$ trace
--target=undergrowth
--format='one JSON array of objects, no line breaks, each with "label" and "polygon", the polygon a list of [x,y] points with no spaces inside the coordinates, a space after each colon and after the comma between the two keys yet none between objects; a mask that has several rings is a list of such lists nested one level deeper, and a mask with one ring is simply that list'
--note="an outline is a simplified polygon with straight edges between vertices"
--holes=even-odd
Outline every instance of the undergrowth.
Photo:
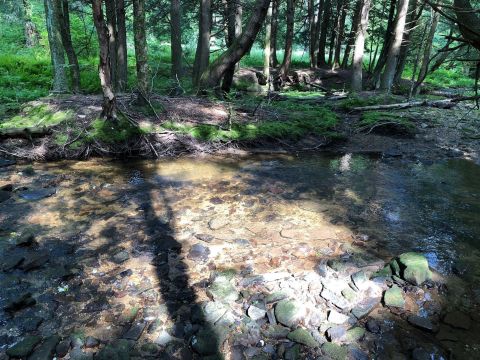
[{"label": "undergrowth", "polygon": [[0,123],[0,129],[8,129],[44,127],[54,126],[73,118],[73,112],[68,110],[69,111],[54,110],[47,105],[29,105],[24,107],[21,113],[5,120]]}]

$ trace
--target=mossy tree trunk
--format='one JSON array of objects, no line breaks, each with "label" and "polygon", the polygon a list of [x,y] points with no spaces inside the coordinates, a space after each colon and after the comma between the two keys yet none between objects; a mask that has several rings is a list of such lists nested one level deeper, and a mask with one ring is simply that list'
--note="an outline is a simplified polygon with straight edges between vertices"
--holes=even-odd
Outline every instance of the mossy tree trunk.
[{"label": "mossy tree trunk", "polygon": [[31,5],[29,0],[23,0],[24,19],[25,25],[24,24],[25,42],[25,47],[33,47],[38,45],[39,41],[39,34],[36,25],[32,20],[32,10]]}]

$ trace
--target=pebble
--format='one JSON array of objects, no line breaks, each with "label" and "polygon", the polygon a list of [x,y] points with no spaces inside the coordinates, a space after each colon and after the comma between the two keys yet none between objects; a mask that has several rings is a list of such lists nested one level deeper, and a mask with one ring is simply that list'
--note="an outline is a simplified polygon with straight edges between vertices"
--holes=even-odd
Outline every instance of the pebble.
[{"label": "pebble", "polygon": [[205,262],[208,258],[210,254],[210,249],[207,247],[201,244],[197,243],[192,246],[187,256],[188,259],[192,260]]}]

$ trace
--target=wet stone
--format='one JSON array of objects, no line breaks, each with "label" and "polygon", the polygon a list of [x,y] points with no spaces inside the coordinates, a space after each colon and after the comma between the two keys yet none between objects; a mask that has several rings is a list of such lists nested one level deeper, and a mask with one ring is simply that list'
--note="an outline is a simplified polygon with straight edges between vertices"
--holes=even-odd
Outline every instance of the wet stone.
[{"label": "wet stone", "polygon": [[15,244],[17,246],[23,247],[32,245],[34,242],[35,237],[33,233],[29,231],[25,231],[16,239]]},{"label": "wet stone", "polygon": [[301,358],[301,346],[297,344],[287,349],[284,356],[285,360],[300,360]]},{"label": "wet stone", "polygon": [[147,322],[138,322],[133,324],[123,336],[123,339],[131,340],[135,341],[139,339],[143,332],[147,324]]},{"label": "wet stone", "polygon": [[188,259],[197,261],[201,261],[205,262],[208,258],[210,254],[210,249],[201,244],[197,243],[199,244],[194,244],[191,248],[187,256]]},{"label": "wet stone", "polygon": [[428,318],[422,317],[415,315],[409,315],[407,319],[409,323],[416,327],[426,331],[433,332],[436,330],[436,327]]},{"label": "wet stone", "polygon": [[28,271],[39,268],[49,261],[49,256],[48,252],[44,251],[40,251],[38,252],[33,252],[26,255],[24,261],[21,263],[20,268],[25,271]]},{"label": "wet stone", "polygon": [[265,337],[275,339],[282,339],[286,337],[290,331],[290,329],[281,325],[276,324],[278,325],[270,325],[266,327],[266,328],[262,330],[262,333]]},{"label": "wet stone", "polygon": [[56,188],[40,188],[42,189],[28,190],[19,192],[19,196],[24,199],[30,201],[36,201],[49,197],[53,196],[56,192]]},{"label": "wet stone", "polygon": [[329,358],[333,360],[343,360],[347,359],[348,354],[348,350],[347,348],[333,343],[329,343],[327,342],[322,345],[321,350],[322,348],[322,353],[326,355]]},{"label": "wet stone", "polygon": [[305,318],[306,314],[306,308],[302,303],[295,301],[285,300],[281,300],[275,307],[275,315],[278,322],[289,327],[293,327],[299,323]]},{"label": "wet stone", "polygon": [[432,280],[432,275],[428,265],[428,261],[424,255],[419,253],[410,252],[402,254],[398,257],[398,261],[401,271],[399,275],[405,280],[415,285],[419,285],[423,284],[427,280]]},{"label": "wet stone", "polygon": [[214,237],[212,235],[206,234],[195,234],[195,237],[200,240],[208,243],[212,241],[213,241]]},{"label": "wet stone", "polygon": [[11,357],[16,358],[20,358],[25,357],[31,353],[36,345],[41,342],[41,337],[37,336],[26,336],[25,338],[6,350],[6,354]]},{"label": "wet stone", "polygon": [[289,333],[287,337],[288,339],[301,344],[305,345],[309,347],[318,347],[319,345],[318,343],[313,337],[306,329],[302,328],[297,328],[297,329]]},{"label": "wet stone", "polygon": [[60,357],[64,357],[69,352],[71,345],[71,341],[69,338],[58,343],[55,350],[57,356]]},{"label": "wet stone", "polygon": [[31,293],[26,293],[19,295],[10,300],[10,301],[5,308],[6,311],[13,312],[20,310],[27,307],[32,306],[36,303],[36,300],[33,298]]},{"label": "wet stone", "polygon": [[115,254],[114,255],[112,259],[115,263],[120,264],[126,261],[130,258],[130,256],[128,252],[124,250],[120,251]]},{"label": "wet stone", "polygon": [[16,164],[16,162],[17,161],[8,159],[0,158],[0,168],[11,166]]},{"label": "wet stone", "polygon": [[443,322],[453,327],[466,330],[470,329],[471,325],[471,320],[469,316],[459,311],[449,312],[443,319]]},{"label": "wet stone", "polygon": [[405,306],[405,300],[403,296],[403,292],[398,286],[394,285],[393,286],[385,291],[383,300],[385,305],[386,306],[391,307],[404,308]]},{"label": "wet stone", "polygon": [[369,319],[366,324],[366,327],[368,331],[375,334],[379,333],[381,329],[379,324],[376,320],[372,319]]},{"label": "wet stone", "polygon": [[84,352],[79,348],[75,348],[69,353],[70,359],[71,360],[92,360],[93,358],[93,353],[89,352]]},{"label": "wet stone", "polygon": [[353,316],[354,316],[358,319],[361,319],[368,315],[380,302],[380,300],[381,299],[372,297],[373,298],[368,298],[364,300],[353,308],[351,312]]},{"label": "wet stone", "polygon": [[91,336],[89,336],[85,339],[85,343],[84,344],[86,348],[92,348],[96,347],[100,344],[99,340]]},{"label": "wet stone", "polygon": [[44,340],[41,345],[38,346],[35,350],[28,358],[28,360],[51,360],[53,355],[55,351],[55,349],[61,338],[57,335],[53,335]]},{"label": "wet stone", "polygon": [[11,196],[12,195],[11,192],[7,191],[0,190],[0,203],[1,203],[9,199]]}]

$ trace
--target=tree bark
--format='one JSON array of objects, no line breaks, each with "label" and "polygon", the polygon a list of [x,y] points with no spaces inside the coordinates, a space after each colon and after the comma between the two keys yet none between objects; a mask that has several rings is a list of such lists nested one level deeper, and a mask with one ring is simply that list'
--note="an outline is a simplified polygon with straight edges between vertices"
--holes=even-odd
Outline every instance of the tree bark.
[{"label": "tree bark", "polygon": [[148,57],[146,37],[145,10],[144,11],[145,0],[133,0],[133,19],[134,41],[136,63],[137,85],[139,94],[137,101],[141,104],[149,99],[149,76]]},{"label": "tree bark", "polygon": [[357,0],[354,11],[351,30],[348,36],[348,39],[341,66],[343,68],[347,68],[350,56],[350,54],[356,40],[356,36],[360,23],[361,19],[360,18],[360,14],[362,10],[362,0]]},{"label": "tree bark", "polygon": [[105,0],[105,12],[107,23],[107,27],[109,34],[109,45],[110,63],[111,79],[112,83],[116,88],[117,80],[117,71],[116,42],[117,28],[116,11],[116,7],[115,0]]},{"label": "tree bark", "polygon": [[199,27],[199,37],[197,43],[197,47],[195,57],[193,73],[193,85],[197,86],[204,71],[208,68],[210,52],[209,54],[210,43],[211,23],[211,0],[200,0]]},{"label": "tree bark", "polygon": [[286,15],[287,19],[287,26],[285,42],[284,58],[281,66],[279,70],[278,77],[281,83],[285,81],[291,64],[291,60],[293,47],[294,23],[295,5],[295,0],[287,0],[287,11]]},{"label": "tree bark", "polygon": [[113,89],[111,79],[109,45],[109,35],[102,8],[102,0],[92,0],[92,9],[94,24],[97,32],[99,47],[99,76],[103,94],[103,100],[101,116],[108,120],[116,120],[116,98]]},{"label": "tree bark", "polygon": [[316,53],[316,46],[315,32],[316,28],[315,17],[315,0],[308,0],[308,13],[309,35],[309,50],[310,68],[314,68],[316,65],[316,61],[315,57]]},{"label": "tree bark", "polygon": [[267,85],[269,83],[270,73],[271,48],[271,43],[272,21],[272,10],[273,5],[270,2],[265,20],[265,32],[264,51],[264,55],[263,74],[267,81]]},{"label": "tree bark", "polygon": [[[227,47],[230,47],[241,34],[242,30],[242,8],[240,3],[235,0],[227,1],[227,27],[228,31],[227,42]],[[236,67],[236,62],[227,69],[224,75],[222,83],[222,89],[225,93],[229,92],[231,88]]]},{"label": "tree bark", "polygon": [[52,0],[44,0],[47,30],[53,70],[53,92],[60,93],[68,92],[68,87],[67,78],[65,70],[64,47],[63,49],[60,27],[56,13],[56,8]]},{"label": "tree bark", "polygon": [[365,41],[365,37],[367,30],[369,13],[371,5],[371,0],[361,0],[360,7],[359,18],[359,22],[355,42],[355,47],[353,59],[352,80],[351,87],[353,91],[362,91],[363,71],[363,60]]},{"label": "tree bark", "polygon": [[348,0],[342,0],[341,2],[340,13],[337,24],[336,34],[335,41],[335,49],[333,62],[332,69],[340,67],[340,61],[341,47],[344,39],[345,29],[345,23],[349,4]]},{"label": "tree bark", "polygon": [[72,82],[72,90],[75,94],[80,92],[80,70],[77,56],[73,47],[71,36],[70,26],[69,7],[68,0],[53,0],[56,10],[57,20],[60,27],[60,32],[63,46],[67,55],[70,71]]},{"label": "tree bark", "polygon": [[272,8],[271,31],[271,53],[270,57],[271,67],[275,68],[278,66],[279,62],[277,56],[277,44],[278,22],[278,18],[279,4],[280,0],[272,0]]},{"label": "tree bark", "polygon": [[116,0],[116,20],[117,24],[116,45],[117,78],[116,89],[121,92],[125,91],[127,84],[128,69],[127,68],[128,64],[127,49],[126,24],[125,5],[125,0]]},{"label": "tree bark", "polygon": [[259,31],[267,13],[270,1],[271,0],[256,0],[252,10],[252,14],[248,23],[239,38],[206,69],[202,75],[200,81],[200,89],[205,90],[218,88],[220,82],[229,66],[238,62],[248,51],[251,47]]},{"label": "tree bark", "polygon": [[325,50],[326,46],[327,35],[331,14],[332,13],[331,8],[331,0],[325,0],[324,6],[320,5],[323,12],[323,16],[319,17],[318,22],[321,24],[319,41],[317,57],[317,66],[319,67],[326,66],[326,62],[325,60],[326,54]]},{"label": "tree bark", "polygon": [[386,92],[390,92],[393,84],[393,80],[399,55],[403,37],[403,33],[405,29],[406,16],[408,11],[408,6],[409,0],[399,0],[397,14],[394,28],[394,32],[393,39],[391,43],[388,51],[386,63],[384,73],[382,74],[380,88]]},{"label": "tree bark", "polygon": [[463,38],[469,43],[477,49],[480,50],[480,17],[474,10],[469,0],[454,0],[454,10],[459,24],[459,28]]},{"label": "tree bark", "polygon": [[26,47],[33,47],[38,45],[39,41],[39,33],[37,29],[36,25],[32,20],[32,12],[31,5],[29,0],[23,0],[24,18],[25,26],[24,24],[25,43]]},{"label": "tree bark", "polygon": [[182,35],[181,28],[181,4],[180,0],[171,0],[170,14],[171,20],[170,26],[171,34],[171,54],[172,62],[171,75],[174,80],[178,81],[182,74],[182,58],[181,35]]}]

